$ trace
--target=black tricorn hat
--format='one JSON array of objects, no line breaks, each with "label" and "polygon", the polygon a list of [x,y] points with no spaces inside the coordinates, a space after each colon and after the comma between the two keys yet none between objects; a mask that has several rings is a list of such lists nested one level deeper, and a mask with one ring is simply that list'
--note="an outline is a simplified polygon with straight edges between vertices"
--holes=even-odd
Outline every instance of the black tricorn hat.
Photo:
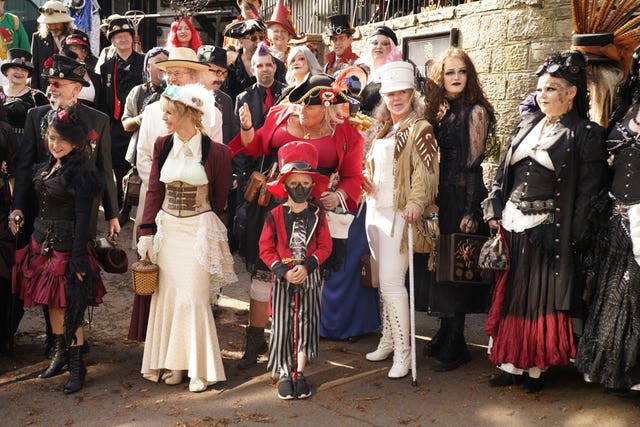
[{"label": "black tricorn hat", "polygon": [[199,62],[209,64],[209,63],[228,70],[227,57],[227,51],[224,49],[216,46],[208,45],[202,45],[198,50],[197,54],[197,58]]},{"label": "black tricorn hat", "polygon": [[346,94],[334,85],[335,79],[328,75],[324,74],[320,74],[312,75],[308,74],[306,80],[292,90],[289,94],[289,101],[294,104],[315,105],[323,105],[328,107],[333,104],[339,104],[348,102],[348,98]]},{"label": "black tricorn hat", "polygon": [[89,82],[85,80],[84,76],[86,72],[86,67],[84,63],[75,60],[67,56],[55,54],[52,57],[48,58],[44,61],[44,65],[42,73],[42,77],[49,79],[50,78],[54,78],[63,79],[80,83],[84,86],[90,86]]},{"label": "black tricorn hat", "polygon": [[15,48],[17,49],[10,49],[8,52],[8,57],[6,61],[0,66],[0,70],[2,74],[6,75],[8,69],[12,67],[18,67],[28,71],[30,76],[34,70],[33,65],[31,61],[32,57],[31,53],[25,50]]},{"label": "black tricorn hat", "polygon": [[350,22],[349,15],[343,14],[338,15],[334,15],[329,17],[330,24],[326,29],[326,34],[330,36],[342,34],[346,34],[350,35],[354,34],[355,30]]},{"label": "black tricorn hat", "polygon": [[239,39],[245,36],[258,32],[265,32],[267,28],[265,22],[259,19],[247,19],[234,23],[230,24],[225,30],[224,36],[236,39]]},{"label": "black tricorn hat", "polygon": [[107,38],[110,40],[115,35],[122,32],[129,32],[133,36],[135,35],[135,31],[133,25],[127,18],[122,17],[116,18],[109,21],[107,33]]}]

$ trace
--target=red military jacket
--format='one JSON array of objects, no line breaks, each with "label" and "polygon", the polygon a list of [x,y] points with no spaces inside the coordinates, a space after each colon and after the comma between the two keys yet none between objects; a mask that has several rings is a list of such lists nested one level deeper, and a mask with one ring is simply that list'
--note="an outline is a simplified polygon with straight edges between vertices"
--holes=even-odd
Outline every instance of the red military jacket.
[{"label": "red military jacket", "polygon": [[[280,278],[295,265],[292,261],[292,253],[288,243],[290,238],[291,230],[287,230],[284,217],[289,214],[290,208],[285,204],[277,206],[267,214],[259,243],[259,254],[262,261]],[[304,212],[308,217],[306,257],[304,264],[307,268],[309,274],[316,268],[327,260],[332,250],[332,242],[325,214],[319,207],[310,204]]]}]

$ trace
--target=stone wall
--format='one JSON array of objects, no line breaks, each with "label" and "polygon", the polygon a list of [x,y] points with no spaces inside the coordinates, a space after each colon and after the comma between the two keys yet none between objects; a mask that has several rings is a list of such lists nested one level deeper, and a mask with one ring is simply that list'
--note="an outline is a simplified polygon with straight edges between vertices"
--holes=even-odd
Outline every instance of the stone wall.
[{"label": "stone wall", "polygon": [[399,39],[399,47],[402,47],[402,37],[449,30],[454,27],[459,29],[459,46],[467,51],[474,62],[487,95],[498,113],[497,135],[504,146],[518,122],[518,104],[535,88],[536,82],[535,70],[549,52],[568,50],[572,28],[570,4],[565,0],[482,0],[457,6],[424,11],[420,13],[380,23],[359,27],[354,37],[353,50],[362,54],[367,36],[379,25],[387,25],[395,31]]}]

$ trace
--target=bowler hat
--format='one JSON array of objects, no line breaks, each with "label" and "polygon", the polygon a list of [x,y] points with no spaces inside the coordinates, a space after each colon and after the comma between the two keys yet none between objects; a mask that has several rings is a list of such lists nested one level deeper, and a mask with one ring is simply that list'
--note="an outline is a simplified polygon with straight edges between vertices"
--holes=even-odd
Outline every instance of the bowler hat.
[{"label": "bowler hat", "polygon": [[198,50],[197,54],[197,58],[199,62],[208,64],[212,64],[225,69],[228,69],[227,58],[227,51],[224,49],[216,46],[208,45],[202,45]]},{"label": "bowler hat", "polygon": [[16,67],[21,68],[29,72],[29,76],[33,73],[34,69],[31,61],[32,57],[31,53],[25,50],[15,48],[17,49],[10,49],[8,52],[8,57],[4,63],[0,66],[0,70],[5,77],[8,69],[12,67]]}]

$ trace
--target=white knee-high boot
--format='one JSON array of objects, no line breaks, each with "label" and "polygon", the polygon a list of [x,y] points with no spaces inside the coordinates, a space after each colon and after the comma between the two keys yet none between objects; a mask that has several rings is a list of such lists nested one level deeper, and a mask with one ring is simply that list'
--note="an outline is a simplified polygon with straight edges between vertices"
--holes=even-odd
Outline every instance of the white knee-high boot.
[{"label": "white knee-high boot", "polygon": [[394,355],[392,367],[388,373],[388,378],[401,378],[407,375],[410,369],[410,326],[408,300],[407,294],[395,294],[389,295],[383,297],[383,304],[387,306],[387,311],[389,318],[392,334]]},{"label": "white knee-high boot", "polygon": [[365,358],[370,361],[381,361],[386,360],[393,351],[393,343],[390,319],[386,308],[383,302],[381,309],[381,318],[383,326],[382,331],[382,335],[376,350],[366,354]]}]

